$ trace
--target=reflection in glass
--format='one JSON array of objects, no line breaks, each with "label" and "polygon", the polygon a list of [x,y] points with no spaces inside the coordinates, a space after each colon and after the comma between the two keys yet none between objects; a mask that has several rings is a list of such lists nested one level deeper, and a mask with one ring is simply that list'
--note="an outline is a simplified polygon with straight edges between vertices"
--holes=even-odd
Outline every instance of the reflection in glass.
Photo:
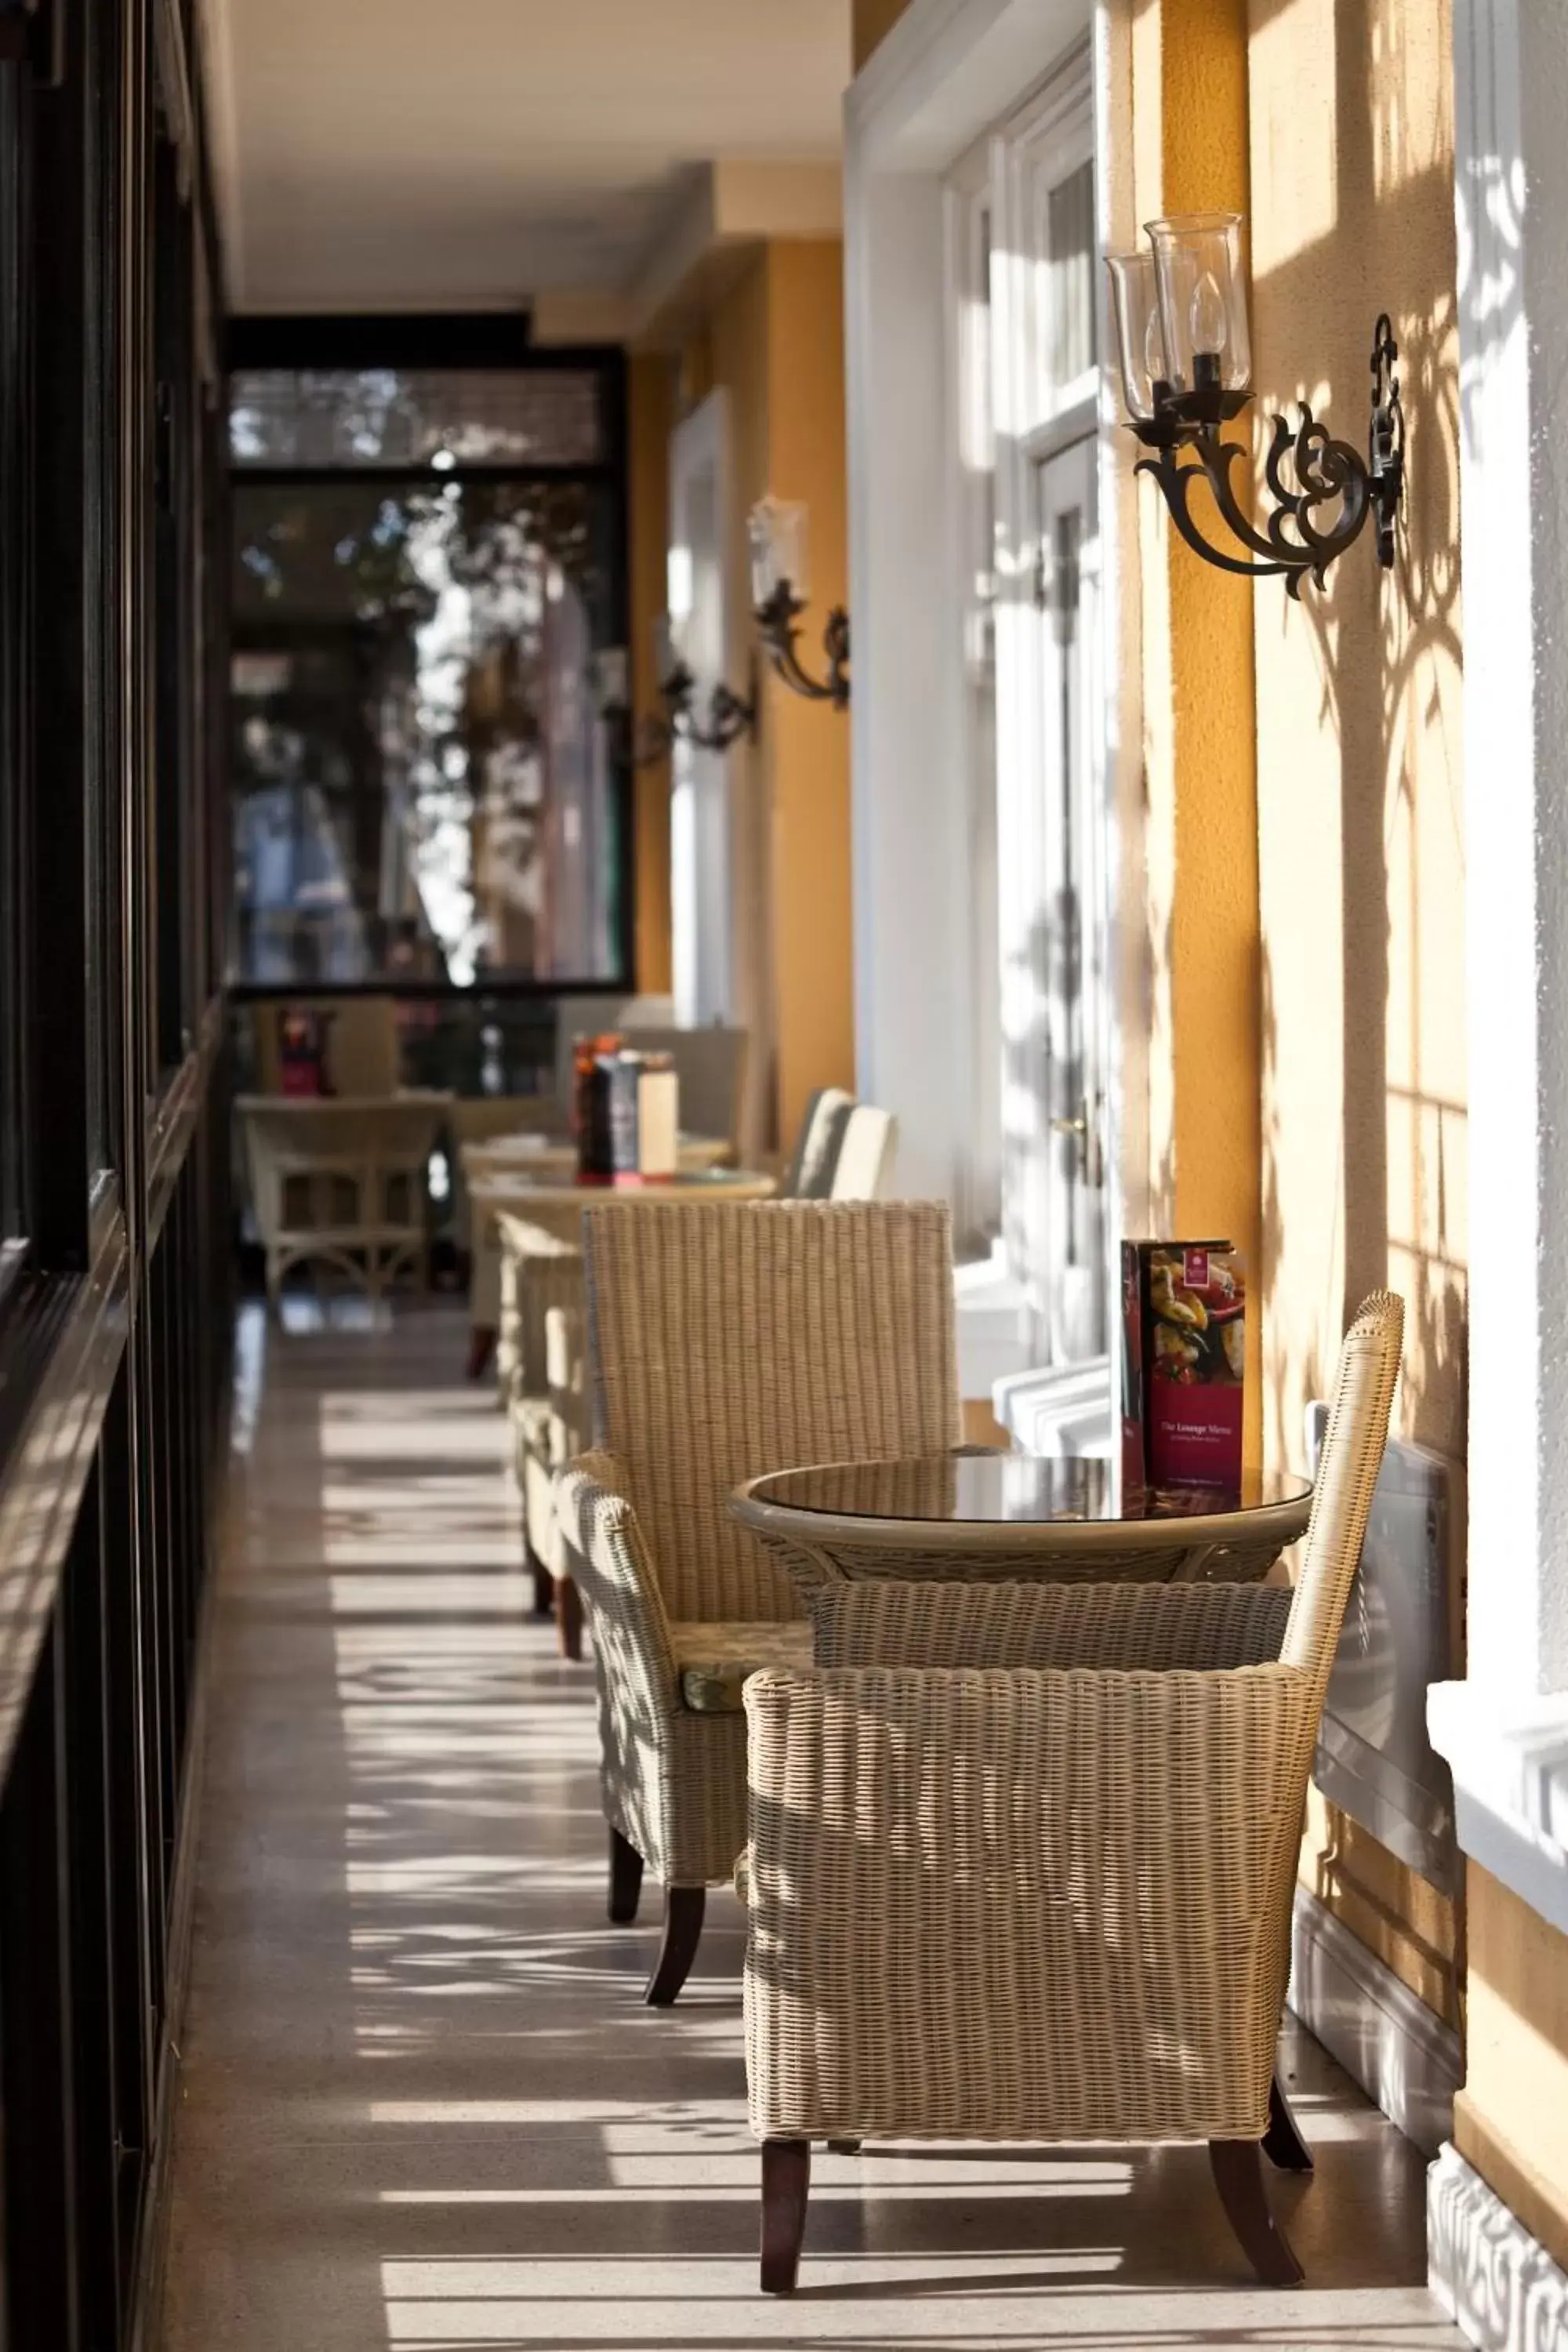
[{"label": "reflection in glass", "polygon": [[1093,267],[1096,246],[1093,163],[1086,162],[1048,192],[1047,233],[1048,351],[1047,355],[1047,381],[1057,394],[1077,383],[1096,362],[1096,347]]},{"label": "reflection in glass", "polygon": [[603,458],[599,378],[593,370],[534,368],[525,370],[403,369],[327,370],[278,369],[238,371],[230,378],[230,455],[236,467],[344,469],[430,465],[440,472],[460,466],[582,466]]},{"label": "reflection in glass", "polygon": [[1284,1473],[1247,1472],[1237,1488],[1126,1486],[1110,1462],[1099,1457],[983,1454],[931,1456],[894,1462],[847,1463],[784,1471],[758,1484],[758,1498],[805,1510],[877,1518],[1018,1524],[1184,1519],[1269,1507],[1301,1500],[1310,1493],[1310,1482]]},{"label": "reflection in glass", "polygon": [[611,637],[613,517],[607,490],[597,482],[500,479],[261,481],[236,479],[232,710],[239,978],[262,984],[357,982],[384,975],[469,984],[490,973],[567,980],[615,979],[620,969],[622,846],[616,775],[594,688],[594,655]]}]

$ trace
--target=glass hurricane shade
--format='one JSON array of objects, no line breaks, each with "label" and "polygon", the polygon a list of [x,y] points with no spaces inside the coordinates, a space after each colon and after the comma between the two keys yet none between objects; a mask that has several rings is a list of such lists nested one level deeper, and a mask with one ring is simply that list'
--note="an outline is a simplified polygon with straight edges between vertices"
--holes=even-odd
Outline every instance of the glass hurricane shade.
[{"label": "glass hurricane shade", "polygon": [[779,500],[770,495],[752,507],[748,520],[752,566],[752,590],[753,608],[764,606],[782,584],[787,583],[792,598],[803,604],[809,601],[807,547],[807,509],[802,502]]},{"label": "glass hurricane shade", "polygon": [[1165,360],[1152,254],[1148,251],[1138,251],[1106,257],[1112,287],[1112,305],[1125,404],[1130,415],[1136,421],[1148,421],[1155,412],[1155,385],[1171,382]]},{"label": "glass hurricane shade", "polygon": [[680,626],[673,615],[667,611],[656,616],[654,624],[654,661],[656,680],[660,684],[671,677],[681,665]]},{"label": "glass hurricane shade", "polygon": [[1158,301],[1161,341],[1172,386],[1178,392],[1212,388],[1245,392],[1250,382],[1250,349],[1240,246],[1242,215],[1228,211],[1172,216],[1147,224]]}]

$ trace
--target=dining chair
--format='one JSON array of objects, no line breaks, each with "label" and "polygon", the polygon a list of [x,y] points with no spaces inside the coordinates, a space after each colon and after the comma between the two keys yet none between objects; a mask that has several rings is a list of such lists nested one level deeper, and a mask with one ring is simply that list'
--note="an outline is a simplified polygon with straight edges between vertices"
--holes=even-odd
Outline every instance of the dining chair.
[{"label": "dining chair", "polygon": [[751,1837],[742,1875],[749,1918],[744,1993],[750,2124],[763,2146],[763,2288],[792,2291],[805,2223],[811,2140],[1206,2141],[1217,2191],[1243,2248],[1266,2284],[1295,2284],[1302,2272],[1268,2204],[1262,2158],[1292,2170],[1311,2167],[1275,2077],[1301,1821],[1322,1703],[1384,1448],[1400,1356],[1403,1303],[1382,1292],[1364,1301],[1344,1339],[1300,1580],[1292,1591],[1257,1587],[846,1585],[828,1589],[816,1608],[816,1665],[762,1672],[746,1682]]},{"label": "dining chair", "polygon": [[634,1918],[646,1864],[665,1885],[664,1942],[646,1997],[654,2005],[675,1999],[695,1956],[708,1885],[730,1879],[747,1836],[745,1730],[740,1692],[747,1673],[766,1663],[811,1661],[811,1630],[785,1575],[727,1511],[736,1481],[772,1465],[838,1458],[882,1459],[942,1450],[959,1442],[950,1223],[941,1203],[805,1203],[590,1208],[584,1216],[593,1449],[557,1478],[557,1499],[577,1557],[599,1691],[603,1803],[609,1829],[611,1919]]},{"label": "dining chair", "polygon": [[855,1097],[843,1088],[826,1087],[815,1090],[807,1100],[792,1153],[780,1180],[781,1198],[829,1198],[847,1121],[855,1105]]},{"label": "dining chair", "polygon": [[[555,1506],[554,1483],[558,1471],[589,1444],[584,1404],[585,1328],[580,1251],[563,1252],[533,1271],[521,1263],[509,1270],[520,1339],[509,1383],[518,1480],[523,1501],[527,1564],[532,1575],[537,1614],[555,1611],[563,1654],[580,1656],[583,1619],[574,1590],[570,1549]],[[822,1088],[809,1098],[778,1195],[782,1198],[875,1199],[889,1165],[894,1122],[889,1113],[857,1102],[841,1088]],[[525,1349],[520,1336],[528,1324],[538,1337]]]},{"label": "dining chair", "polygon": [[374,1303],[402,1277],[427,1289],[430,1264],[426,1170],[452,1099],[444,1094],[408,1092],[382,1098],[239,1097],[235,1108],[243,1123],[253,1209],[264,1251],[267,1294],[271,1311],[279,1311],[284,1280],[296,1265],[329,1269],[361,1288]]}]

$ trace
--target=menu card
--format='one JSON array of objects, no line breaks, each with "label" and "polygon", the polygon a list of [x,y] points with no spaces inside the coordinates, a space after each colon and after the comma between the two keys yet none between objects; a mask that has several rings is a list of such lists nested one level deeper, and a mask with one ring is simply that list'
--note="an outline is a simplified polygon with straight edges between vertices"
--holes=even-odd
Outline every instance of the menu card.
[{"label": "menu card", "polygon": [[1245,1351],[1246,1284],[1242,1257],[1227,1241],[1122,1243],[1122,1458],[1124,1481],[1139,1480],[1153,1486],[1201,1485],[1234,1490],[1241,1482]]}]

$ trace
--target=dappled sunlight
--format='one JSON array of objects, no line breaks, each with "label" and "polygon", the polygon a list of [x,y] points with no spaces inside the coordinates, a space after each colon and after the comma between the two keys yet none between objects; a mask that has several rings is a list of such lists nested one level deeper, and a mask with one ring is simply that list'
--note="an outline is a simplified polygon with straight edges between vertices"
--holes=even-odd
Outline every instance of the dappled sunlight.
[{"label": "dappled sunlight", "polygon": [[276,2315],[263,2341],[347,2352],[480,2352],[480,2347],[839,2346],[1256,2347],[1422,2352],[1447,2344],[1421,2294],[1421,2162],[1308,2043],[1290,2044],[1300,2114],[1323,2158],[1316,2186],[1290,2211],[1316,2291],[1291,2299],[1292,2334],[1243,2276],[1202,2151],[894,2144],[816,2158],[806,2277],[793,2305],[760,2297],[755,2282],[759,2156],[747,2126],[740,1986],[744,1916],[732,1893],[713,1890],[698,1967],[676,2009],[649,2012],[640,1996],[657,1931],[658,1891],[650,1885],[636,1927],[608,1926],[592,1671],[556,1659],[550,1629],[528,1621],[502,1423],[486,1393],[409,1379],[442,1334],[435,1318],[352,1360],[337,1353],[318,1397],[303,1361],[270,1353],[220,1632],[222,1715],[183,2134],[178,2261],[214,2282],[243,2275],[254,2305]]}]

